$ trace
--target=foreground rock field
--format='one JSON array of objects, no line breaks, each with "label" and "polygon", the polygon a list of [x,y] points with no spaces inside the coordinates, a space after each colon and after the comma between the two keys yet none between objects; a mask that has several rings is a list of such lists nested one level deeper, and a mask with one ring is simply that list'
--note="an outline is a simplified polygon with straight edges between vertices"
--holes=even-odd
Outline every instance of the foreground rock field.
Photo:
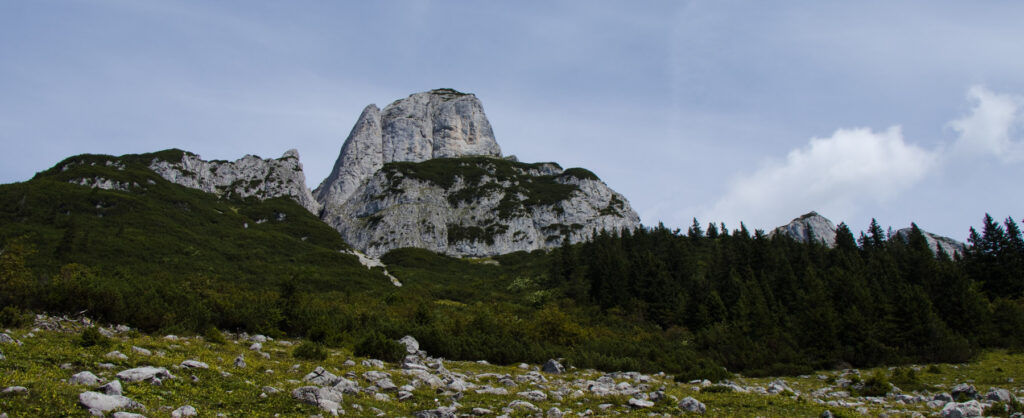
[{"label": "foreground rock field", "polygon": [[624,371],[613,373],[565,368],[553,360],[546,364],[498,366],[479,362],[446,361],[419,350],[413,338],[402,338],[409,355],[399,364],[359,358],[344,350],[330,350],[326,360],[301,360],[291,355],[298,342],[251,335],[225,333],[228,342],[220,344],[205,341],[202,337],[148,336],[119,325],[100,329],[111,341],[105,346],[82,347],[79,343],[82,331],[91,326],[90,321],[37,316],[33,326],[5,330],[0,337],[0,413],[9,417],[50,416],[182,417],[187,416],[401,416],[434,417],[469,416],[678,416],[683,415],[730,416],[978,416],[984,411],[992,415],[1024,393],[1024,355],[986,352],[974,364],[910,366],[919,380],[914,390],[890,387],[886,396],[856,396],[876,370],[828,370],[808,376],[777,378],[737,378],[714,385],[709,382],[675,382],[672,376]]}]

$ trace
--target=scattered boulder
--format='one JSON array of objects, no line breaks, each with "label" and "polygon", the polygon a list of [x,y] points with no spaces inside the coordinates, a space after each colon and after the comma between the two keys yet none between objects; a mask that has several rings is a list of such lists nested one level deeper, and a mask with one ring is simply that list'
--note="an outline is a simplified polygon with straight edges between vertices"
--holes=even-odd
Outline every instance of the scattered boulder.
[{"label": "scattered boulder", "polygon": [[135,413],[125,412],[116,412],[111,415],[111,418],[146,418],[144,415]]},{"label": "scattered boulder", "polygon": [[399,343],[403,344],[406,348],[407,353],[412,354],[417,354],[419,350],[419,344],[417,340],[411,336],[407,335],[398,340]]},{"label": "scattered boulder", "polygon": [[654,406],[654,402],[648,400],[644,400],[635,398],[630,398],[627,403],[630,406],[634,408],[648,408]]},{"label": "scattered boulder", "polygon": [[0,333],[0,343],[5,344],[11,344],[22,345],[22,343],[5,333]]},{"label": "scattered boulder", "polygon": [[546,417],[549,418],[562,418],[564,415],[564,413],[556,407],[551,407],[546,413]]},{"label": "scattered boulder", "polygon": [[528,410],[534,412],[540,412],[540,408],[529,402],[520,400],[515,400],[510,402],[506,409],[514,411]]},{"label": "scattered boulder", "polygon": [[539,402],[547,400],[547,395],[541,391],[535,390],[533,391],[526,391],[517,393],[518,396],[535,402]]},{"label": "scattered boulder", "polygon": [[955,402],[948,402],[940,413],[941,418],[955,418],[978,417],[982,416],[983,412],[982,405],[976,400],[973,400],[961,403]]},{"label": "scattered boulder", "polygon": [[126,382],[150,381],[169,378],[173,379],[174,377],[166,368],[149,366],[145,366],[126,370],[125,370],[117,374],[118,378]]},{"label": "scattered boulder", "polygon": [[101,383],[101,380],[95,375],[89,371],[84,371],[73,375],[69,378],[68,383],[74,385],[80,385],[93,386]]},{"label": "scattered boulder", "polygon": [[189,405],[185,405],[171,412],[171,418],[179,418],[193,416],[197,416],[198,414],[197,410],[193,406]]},{"label": "scattered boulder", "polygon": [[418,411],[414,413],[414,418],[456,418],[455,409],[448,407],[439,407],[439,408],[427,410]]},{"label": "scattered boulder", "polygon": [[109,395],[96,392],[88,391],[79,394],[79,404],[94,414],[98,412],[101,414],[114,410],[125,409],[146,410],[143,405],[129,398],[119,395]]},{"label": "scattered boulder", "polygon": [[999,402],[1008,402],[1012,400],[1011,394],[1008,390],[994,387],[991,387],[985,396],[986,401]]},{"label": "scattered boulder", "polygon": [[114,380],[98,388],[98,391],[107,395],[122,395],[123,389],[121,384],[119,380]]},{"label": "scattered boulder", "polygon": [[312,386],[303,386],[292,391],[292,398],[308,404],[317,406],[333,415],[342,413],[340,406],[343,398],[343,393],[332,388],[328,388]]},{"label": "scattered boulder", "polygon": [[29,391],[26,387],[20,386],[10,386],[0,391],[0,396],[24,395],[28,395]]},{"label": "scattered boulder", "polygon": [[243,355],[240,354],[234,361],[234,365],[239,368],[244,368],[247,366]]},{"label": "scattered boulder", "polygon": [[131,347],[132,351],[138,354],[149,356],[153,353],[149,350],[141,347],[133,346]]},{"label": "scattered boulder", "polygon": [[310,373],[305,376],[302,380],[321,386],[332,386],[338,382],[338,376],[331,373],[319,365]]},{"label": "scattered boulder", "polygon": [[549,373],[556,374],[560,374],[565,372],[564,366],[557,361],[553,359],[549,359],[543,366],[542,371]]},{"label": "scattered boulder", "polygon": [[181,367],[189,369],[209,369],[209,364],[195,360],[184,360],[180,365]]},{"label": "scattered boulder", "polygon": [[113,351],[106,354],[105,355],[106,358],[117,360],[128,360],[128,356],[118,351]]},{"label": "scattered boulder", "polygon": [[687,397],[682,400],[678,403],[679,408],[689,412],[692,412],[702,414],[706,413],[706,406],[699,401],[691,397]]},{"label": "scattered boulder", "polygon": [[971,399],[979,399],[979,394],[973,385],[970,385],[966,383],[962,383],[953,387],[951,391],[952,398],[955,400],[964,397]]}]

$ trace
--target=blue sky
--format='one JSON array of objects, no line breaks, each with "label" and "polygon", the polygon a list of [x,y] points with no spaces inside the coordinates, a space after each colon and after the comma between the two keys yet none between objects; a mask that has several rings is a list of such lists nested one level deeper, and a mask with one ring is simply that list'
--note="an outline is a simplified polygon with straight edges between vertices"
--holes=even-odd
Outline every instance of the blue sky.
[{"label": "blue sky", "polygon": [[297,147],[312,189],[327,175],[359,111],[370,102],[383,106],[415,92],[444,87],[475,93],[482,101],[504,152],[526,161],[552,161],[589,168],[629,199],[645,223],[685,228],[693,218],[768,230],[812,209],[860,230],[875,216],[882,225],[900,228],[915,220],[924,229],[962,240],[987,211],[997,218],[1024,218],[1024,76],[1024,2],[968,2],[542,1],[232,2],[107,0],[47,2],[0,1],[0,183],[23,181],[70,155],[81,153],[136,153],[178,147],[212,159],[236,159],[248,153],[272,158]]}]

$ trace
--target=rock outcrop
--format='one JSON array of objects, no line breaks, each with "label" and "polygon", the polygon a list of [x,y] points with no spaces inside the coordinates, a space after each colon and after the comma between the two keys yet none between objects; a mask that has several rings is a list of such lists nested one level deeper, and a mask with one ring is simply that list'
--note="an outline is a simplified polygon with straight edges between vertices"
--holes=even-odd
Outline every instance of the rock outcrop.
[{"label": "rock outcrop", "polygon": [[[835,247],[836,231],[836,226],[828,219],[813,211],[792,220],[789,224],[775,228],[769,235],[783,234],[799,242],[808,243],[813,242],[822,244],[830,248]],[[940,249],[951,257],[955,254],[962,253],[966,248],[964,244],[954,239],[934,234],[921,230],[930,249],[937,255]],[[908,242],[913,227],[898,230],[892,236]]]},{"label": "rock outcrop", "polygon": [[[962,254],[966,247],[963,243],[954,239],[930,233],[922,230],[922,234],[927,242],[928,246],[934,253],[939,254],[940,250],[952,258],[956,254]],[[904,228],[897,231],[894,235],[908,242],[913,228]]]},{"label": "rock outcrop", "polygon": [[813,211],[794,219],[786,225],[775,228],[769,235],[781,234],[789,237],[799,242],[808,243],[819,243],[831,248],[835,245],[836,227],[830,220]]},{"label": "rock outcrop", "polygon": [[428,92],[418,93],[394,102],[381,111],[373,104],[366,107],[345,142],[331,173],[314,192],[317,201],[324,205],[325,217],[331,216],[337,207],[343,204],[362,183],[389,162],[420,162],[435,158],[456,157],[476,155],[500,156],[501,152],[480,102],[474,95],[461,93],[450,89],[439,89]]},{"label": "rock outcrop", "polygon": [[590,238],[596,231],[632,229],[639,226],[639,218],[623,196],[613,191],[595,175],[584,169],[563,169],[555,163],[527,164],[503,157],[478,99],[472,95],[444,89],[410,95],[380,110],[372,104],[365,109],[343,146],[331,175],[313,192],[323,209],[320,218],[339,231],[349,244],[375,258],[394,248],[417,247],[456,256],[484,256],[554,247],[566,240],[573,244]]},{"label": "rock outcrop", "polygon": [[205,161],[195,154],[183,152],[180,161],[169,161],[157,158],[150,163],[149,168],[170,182],[222,196],[228,195],[240,198],[255,197],[261,200],[284,196],[289,197],[314,214],[318,214],[321,208],[305,184],[305,178],[297,151],[293,149],[284,153],[282,157],[275,159],[264,159],[251,155],[247,155],[233,162],[221,161]]}]

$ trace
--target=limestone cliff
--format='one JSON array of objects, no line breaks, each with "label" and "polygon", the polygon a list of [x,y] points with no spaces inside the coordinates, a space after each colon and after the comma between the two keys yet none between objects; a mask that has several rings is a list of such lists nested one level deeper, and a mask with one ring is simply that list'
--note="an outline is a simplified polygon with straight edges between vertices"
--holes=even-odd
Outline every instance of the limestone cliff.
[{"label": "limestone cliff", "polygon": [[813,211],[794,219],[786,225],[778,227],[771,232],[770,235],[781,234],[787,236],[799,242],[809,243],[812,242],[819,243],[831,248],[835,245],[836,227],[830,220]]},{"label": "limestone cliff", "polygon": [[371,256],[378,256],[392,249],[404,247],[418,247],[457,256],[485,256],[557,246],[565,240],[574,243],[590,238],[595,231],[631,229],[639,226],[639,218],[623,196],[613,191],[595,175],[584,169],[564,169],[553,163],[528,164],[501,157],[501,151],[479,101],[474,95],[444,89],[410,95],[380,110],[374,105],[367,106],[346,140],[332,172],[313,193],[323,208],[320,218],[339,231],[349,244]]},{"label": "limestone cliff", "polygon": [[247,155],[233,162],[221,161],[205,161],[195,154],[183,152],[180,161],[169,161],[155,157],[148,167],[167,180],[180,185],[201,190],[221,196],[229,195],[240,198],[255,197],[262,200],[282,196],[289,197],[314,214],[318,214],[321,208],[305,184],[305,179],[297,150],[289,150],[279,159],[263,159],[257,156]]}]

